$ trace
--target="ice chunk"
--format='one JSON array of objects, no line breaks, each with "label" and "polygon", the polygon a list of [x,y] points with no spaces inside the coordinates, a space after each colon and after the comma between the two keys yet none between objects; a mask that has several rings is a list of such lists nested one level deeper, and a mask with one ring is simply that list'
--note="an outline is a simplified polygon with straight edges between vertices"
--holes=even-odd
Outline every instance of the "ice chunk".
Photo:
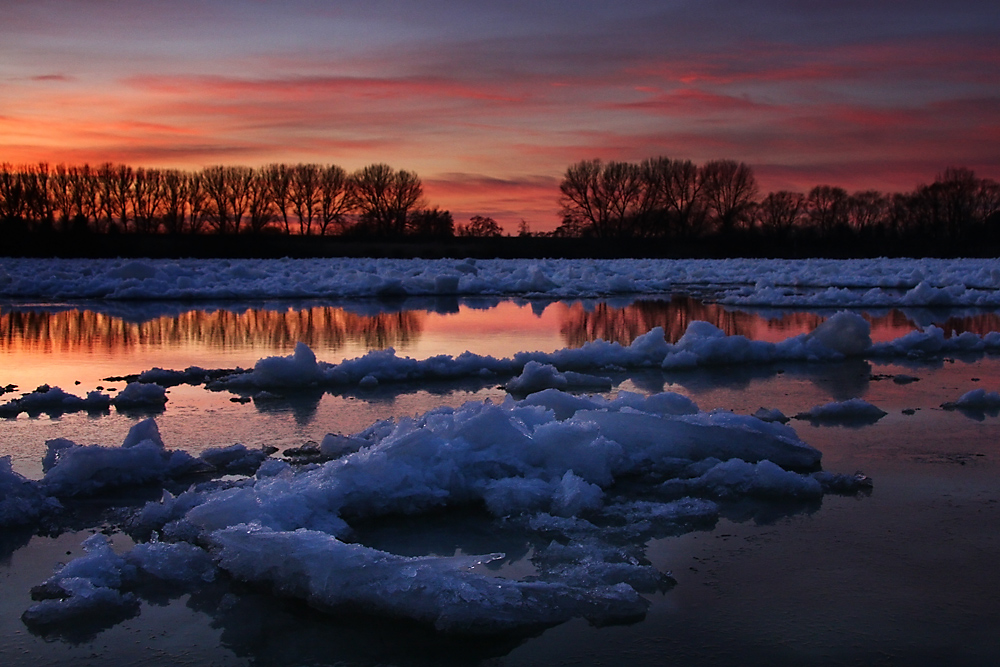
[{"label": "ice chunk", "polygon": [[14,417],[23,412],[33,416],[44,412],[50,415],[60,415],[66,413],[85,411],[96,412],[107,410],[111,402],[110,396],[97,391],[89,392],[85,398],[80,397],[66,392],[59,387],[51,387],[47,385],[41,385],[35,391],[25,394],[21,397],[0,405],[0,417]]},{"label": "ice chunk", "polygon": [[818,326],[812,333],[812,337],[821,342],[824,346],[845,356],[854,356],[864,354],[872,345],[869,323],[861,316],[853,312],[841,311],[832,316]]},{"label": "ice chunk", "polygon": [[210,538],[221,567],[239,579],[268,584],[282,594],[300,598],[321,609],[360,611],[409,619],[430,625],[441,631],[490,634],[557,624],[581,616],[599,624],[643,617],[648,603],[629,585],[584,587],[542,582],[521,582],[485,576],[468,571],[473,565],[495,559],[499,555],[449,557],[402,557],[356,544],[347,544],[327,534],[312,531],[276,532],[244,524],[213,533]]},{"label": "ice chunk", "polygon": [[145,408],[162,408],[167,401],[165,388],[153,383],[130,382],[111,402],[117,409],[122,410]]},{"label": "ice chunk", "polygon": [[982,389],[977,389],[967,392],[953,402],[949,402],[942,405],[945,409],[962,409],[987,410],[1000,408],[1000,393],[993,391],[988,392]]},{"label": "ice chunk", "polygon": [[0,528],[30,523],[51,512],[60,509],[61,505],[57,500],[47,495],[37,482],[27,479],[12,469],[11,456],[0,456]]},{"label": "ice chunk", "polygon": [[611,379],[568,371],[561,374],[552,364],[544,364],[534,361],[529,361],[525,366],[521,374],[507,382],[505,389],[509,392],[516,394],[525,395],[552,388],[563,390],[574,389],[602,391],[611,389],[612,384]]},{"label": "ice chunk", "polygon": [[820,483],[811,476],[788,471],[765,459],[754,464],[738,459],[731,459],[715,465],[700,476],[690,479],[676,479],[663,483],[662,488],[665,492],[679,495],[692,494],[703,494],[712,497],[728,499],[747,497],[782,498],[820,498],[823,494],[823,489]]},{"label": "ice chunk", "polygon": [[855,398],[840,402],[834,402],[815,406],[809,410],[795,415],[796,419],[808,420],[816,423],[827,424],[853,425],[857,426],[873,424],[888,414],[876,406],[860,398]]},{"label": "ice chunk", "polygon": [[253,474],[267,457],[267,453],[262,449],[250,450],[240,442],[226,447],[210,448],[203,451],[198,458],[218,471],[233,474]]},{"label": "ice chunk", "polygon": [[130,448],[147,441],[162,449],[164,445],[155,419],[149,418],[140,421],[131,427],[122,444],[122,448]]},{"label": "ice chunk", "polygon": [[261,359],[255,365],[252,375],[259,387],[285,387],[308,386],[319,381],[321,375],[315,355],[311,349],[304,343],[298,342],[292,355],[284,357],[277,356]]},{"label": "ice chunk", "polygon": [[769,422],[787,423],[790,419],[779,410],[774,408],[769,409],[761,407],[753,413],[754,417],[762,421]]},{"label": "ice chunk", "polygon": [[47,493],[61,497],[93,494],[101,489],[156,482],[198,471],[204,468],[196,459],[185,452],[165,450],[156,425],[151,418],[138,423],[131,428],[121,447],[107,447],[98,445],[82,446],[63,439],[49,440],[45,461],[50,464],[41,482]]}]

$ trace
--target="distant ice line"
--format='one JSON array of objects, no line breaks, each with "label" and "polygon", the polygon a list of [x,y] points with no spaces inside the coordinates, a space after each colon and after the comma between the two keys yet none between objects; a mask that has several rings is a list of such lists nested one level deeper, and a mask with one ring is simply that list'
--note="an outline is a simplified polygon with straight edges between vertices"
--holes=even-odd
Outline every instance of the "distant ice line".
[{"label": "distant ice line", "polygon": [[586,259],[490,260],[355,259],[351,258],[256,260],[93,260],[0,258],[0,298],[56,300],[106,299],[115,300],[185,300],[355,298],[447,295],[520,296],[555,298],[576,298],[622,294],[665,294],[689,288],[708,288],[721,303],[738,305],[835,307],[950,306],[1000,307],[1000,263],[995,259],[869,259],[847,260],[812,259],[794,260],[739,259],[717,260],[590,260]]}]

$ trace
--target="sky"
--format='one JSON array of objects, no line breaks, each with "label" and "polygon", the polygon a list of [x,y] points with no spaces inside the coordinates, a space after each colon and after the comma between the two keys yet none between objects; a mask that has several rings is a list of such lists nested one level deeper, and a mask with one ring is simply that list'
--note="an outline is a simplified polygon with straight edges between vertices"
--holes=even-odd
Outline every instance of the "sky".
[{"label": "sky", "polygon": [[752,165],[762,191],[805,190],[822,183],[857,190],[911,191],[951,166],[969,167],[982,177],[1000,179],[1000,3],[989,1],[637,0],[389,1],[141,0],[0,0],[0,162],[68,164],[123,162],[136,166],[194,169],[212,165],[317,162],[354,170],[379,161],[420,174],[428,201],[452,212],[459,223],[476,214],[493,216],[512,233],[523,218],[535,232],[558,225],[558,184],[568,165],[586,159],[637,161],[657,156],[694,160],[733,159]]}]

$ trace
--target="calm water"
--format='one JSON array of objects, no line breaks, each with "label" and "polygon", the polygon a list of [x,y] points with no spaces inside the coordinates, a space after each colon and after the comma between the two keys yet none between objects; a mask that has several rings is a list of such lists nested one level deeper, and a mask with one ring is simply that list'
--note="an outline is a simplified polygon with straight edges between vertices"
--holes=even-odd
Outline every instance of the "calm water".
[{"label": "calm water", "polygon": [[[143,605],[142,614],[97,633],[38,637],[28,632],[18,617],[31,603],[27,589],[48,577],[55,563],[77,555],[88,530],[52,536],[11,533],[0,537],[0,659],[5,664],[303,664],[622,664],[772,664],[780,660],[808,664],[990,664],[1000,656],[1000,614],[995,603],[1000,516],[998,418],[943,411],[938,406],[973,388],[998,389],[1000,359],[977,356],[918,363],[873,364],[865,361],[619,374],[614,388],[647,393],[669,389],[690,395],[704,409],[720,407],[744,413],[770,406],[792,415],[822,402],[862,397],[890,413],[875,425],[861,428],[821,427],[792,422],[802,439],[824,452],[824,468],[838,472],[862,470],[876,480],[870,498],[825,497],[821,505],[781,509],[754,507],[727,516],[713,529],[651,540],[646,557],[677,580],[675,588],[655,595],[647,619],[631,626],[595,629],[578,620],[531,637],[471,641],[438,637],[422,629],[388,622],[334,619],[259,592],[220,590]],[[104,378],[158,368],[251,366],[260,357],[290,353],[297,341],[307,342],[322,360],[333,362],[387,347],[414,358],[470,351],[504,357],[525,349],[549,351],[601,338],[626,343],[658,325],[675,341],[692,320],[707,320],[729,333],[773,342],[811,330],[830,313],[734,311],[688,298],[580,302],[433,300],[403,302],[211,304],[23,304],[0,308],[0,385],[15,384],[24,392],[46,382],[76,393],[125,385]],[[175,387],[158,422],[167,447],[194,450],[226,444],[297,446],[331,432],[353,432],[378,419],[422,412],[434,406],[505,396],[495,380],[331,392],[278,404],[265,411],[198,387]],[[371,527],[361,541],[402,554],[508,551],[507,576],[530,574],[530,546],[476,530],[476,517],[448,516]],[[82,443],[117,444],[139,416],[112,411],[105,415],[22,416],[0,421],[0,455],[11,453],[18,471],[37,478],[46,438],[68,437]],[[865,313],[876,340],[888,340],[932,323],[960,332],[1000,331],[1000,318],[993,312],[894,311]],[[905,373],[921,380],[901,386],[886,376]]]}]

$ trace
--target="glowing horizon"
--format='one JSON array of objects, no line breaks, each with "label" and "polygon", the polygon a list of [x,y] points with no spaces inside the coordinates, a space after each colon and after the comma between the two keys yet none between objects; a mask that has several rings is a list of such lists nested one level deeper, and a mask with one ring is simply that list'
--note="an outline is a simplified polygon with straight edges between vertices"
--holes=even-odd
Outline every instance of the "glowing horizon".
[{"label": "glowing horizon", "polygon": [[512,3],[502,8],[467,8],[451,0],[407,4],[303,1],[275,4],[253,1],[122,5],[113,1],[6,3],[0,34],[0,162],[67,164],[122,162],[137,166],[195,169],[214,164],[334,163],[350,171],[379,161],[420,174],[430,203],[452,211],[459,223],[473,214],[491,215],[512,232],[523,217],[538,232],[557,226],[558,182],[567,166],[582,159],[636,160],[659,155],[693,160],[736,159],[752,165],[763,191],[807,188],[823,183],[859,190],[909,191],[951,166],[969,167],[983,177],[1000,178],[999,18],[988,2],[906,3],[905,8],[846,3],[822,8],[774,1],[748,6],[737,2],[638,2],[611,8],[599,2]]}]

